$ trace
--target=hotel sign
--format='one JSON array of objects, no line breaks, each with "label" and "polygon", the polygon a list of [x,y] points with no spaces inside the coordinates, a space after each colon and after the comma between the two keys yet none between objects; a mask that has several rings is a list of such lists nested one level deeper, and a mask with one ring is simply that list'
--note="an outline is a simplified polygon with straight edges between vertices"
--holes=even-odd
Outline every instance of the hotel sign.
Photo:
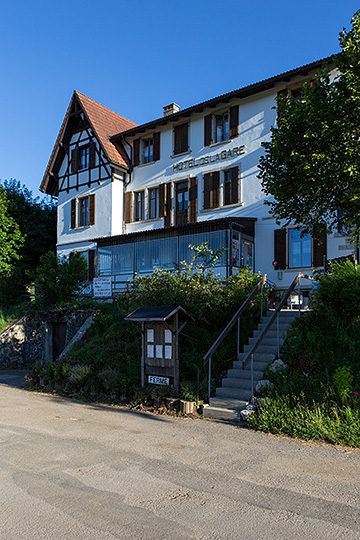
[{"label": "hotel sign", "polygon": [[238,156],[239,156],[245,153],[245,146],[239,146],[228,150],[224,150],[218,153],[212,155],[208,155],[200,158],[195,158],[183,161],[173,165],[173,172],[176,172],[189,169],[195,167],[206,165]]}]

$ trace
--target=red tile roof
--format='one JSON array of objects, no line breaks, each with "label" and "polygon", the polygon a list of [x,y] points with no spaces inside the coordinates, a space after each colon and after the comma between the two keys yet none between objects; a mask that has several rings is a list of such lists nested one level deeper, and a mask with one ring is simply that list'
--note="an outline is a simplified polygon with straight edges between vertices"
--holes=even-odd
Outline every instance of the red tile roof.
[{"label": "red tile roof", "polygon": [[46,170],[41,184],[40,189],[43,193],[48,193],[49,178],[53,170],[60,146],[65,132],[73,102],[77,98],[92,129],[107,159],[114,164],[127,167],[130,165],[126,153],[120,144],[109,141],[110,136],[137,126],[135,123],[121,116],[84,95],[79,92],[75,91],[73,95],[58,136]]}]

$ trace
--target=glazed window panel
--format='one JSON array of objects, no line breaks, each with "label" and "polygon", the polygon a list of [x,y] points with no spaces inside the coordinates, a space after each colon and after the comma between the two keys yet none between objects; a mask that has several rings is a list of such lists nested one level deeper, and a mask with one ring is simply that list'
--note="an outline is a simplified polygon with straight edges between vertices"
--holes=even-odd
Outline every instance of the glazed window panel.
[{"label": "glazed window panel", "polygon": [[79,154],[78,169],[79,171],[84,170],[89,168],[90,149],[89,145],[87,145],[79,148]]},{"label": "glazed window panel", "polygon": [[144,220],[145,212],[145,196],[144,191],[139,191],[141,192],[135,192],[134,195],[134,221],[140,221]]},{"label": "glazed window panel", "polygon": [[154,219],[159,217],[159,188],[152,188],[154,189],[149,189],[149,219]]},{"label": "glazed window panel", "polygon": [[135,244],[136,254],[136,272],[142,273],[143,272],[151,272],[155,268],[166,268],[173,269],[177,261],[177,238],[166,238],[160,239],[138,242]]},{"label": "glazed window panel", "polygon": [[229,135],[230,122],[229,121],[229,114],[227,111],[226,113],[220,114],[215,115],[215,131],[214,138],[215,142],[220,142],[229,140],[230,136]]},{"label": "glazed window panel", "polygon": [[78,199],[78,226],[81,227],[88,226],[89,224],[89,200],[88,196],[83,198]]},{"label": "glazed window panel", "polygon": [[149,138],[142,141],[143,147],[143,158],[142,162],[145,163],[149,163],[154,161],[154,154],[153,150],[154,150],[153,142],[153,138]]},{"label": "glazed window panel", "polygon": [[301,237],[301,230],[293,229],[289,229],[289,268],[311,267],[311,243],[312,243],[310,234],[306,234],[305,236]]},{"label": "glazed window panel", "polygon": [[[179,237],[179,260],[189,263],[192,259],[195,253],[193,249],[189,246],[199,246],[205,243],[216,253],[221,248],[226,246],[226,231],[212,231],[214,232],[201,233],[183,236]],[[226,261],[227,255],[225,250],[217,261],[215,266],[221,267],[226,265]]]}]

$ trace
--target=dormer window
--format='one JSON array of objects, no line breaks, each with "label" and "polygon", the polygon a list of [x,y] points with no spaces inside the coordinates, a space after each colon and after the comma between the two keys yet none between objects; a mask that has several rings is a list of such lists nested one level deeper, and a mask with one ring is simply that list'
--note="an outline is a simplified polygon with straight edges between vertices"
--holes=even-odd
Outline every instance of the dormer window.
[{"label": "dormer window", "polygon": [[133,165],[136,166],[142,165],[154,162],[160,159],[160,133],[156,132],[151,136],[145,138],[139,139],[134,140],[133,145]]},{"label": "dormer window", "polygon": [[230,140],[238,136],[239,134],[239,107],[236,105],[231,107],[227,110],[220,113],[205,115],[204,122],[204,146],[209,146],[212,144],[216,144]]}]

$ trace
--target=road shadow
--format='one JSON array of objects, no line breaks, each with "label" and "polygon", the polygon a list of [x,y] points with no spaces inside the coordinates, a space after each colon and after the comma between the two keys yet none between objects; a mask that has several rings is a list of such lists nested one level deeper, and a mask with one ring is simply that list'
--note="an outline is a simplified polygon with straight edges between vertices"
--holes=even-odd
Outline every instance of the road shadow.
[{"label": "road shadow", "polygon": [[23,388],[29,383],[25,380],[25,376],[29,371],[29,369],[0,369],[0,385],[2,384],[16,388]]}]

